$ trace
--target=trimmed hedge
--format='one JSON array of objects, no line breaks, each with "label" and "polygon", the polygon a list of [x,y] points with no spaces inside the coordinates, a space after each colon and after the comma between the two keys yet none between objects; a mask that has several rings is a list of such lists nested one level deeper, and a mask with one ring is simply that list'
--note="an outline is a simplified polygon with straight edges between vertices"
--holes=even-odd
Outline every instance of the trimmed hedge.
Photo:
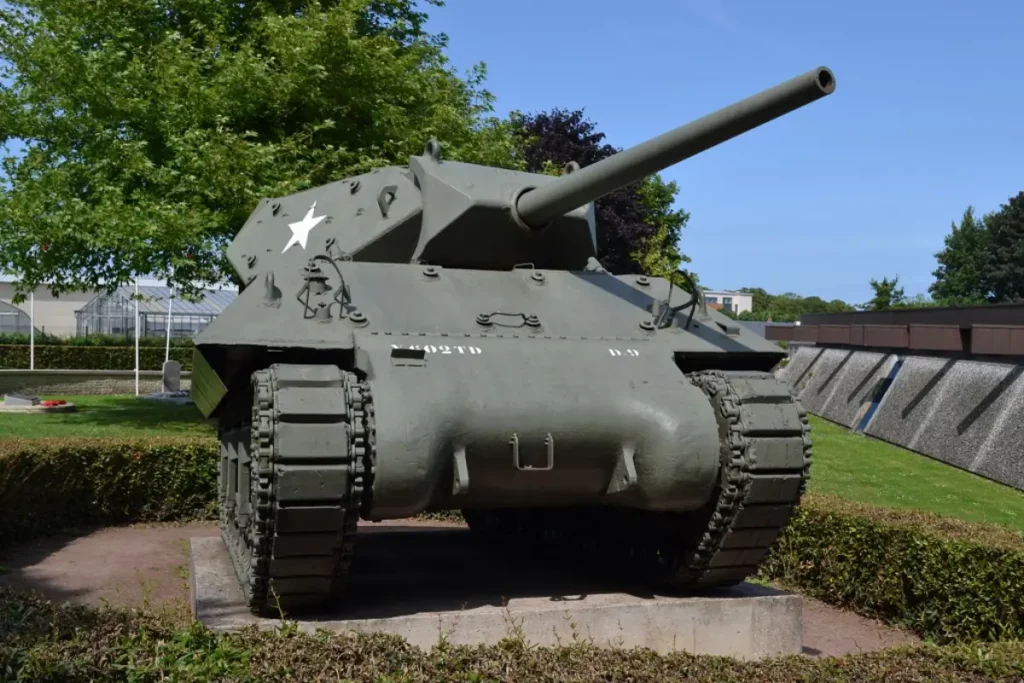
[{"label": "trimmed hedge", "polygon": [[[941,643],[1024,639],[1024,535],[1017,531],[995,526],[969,523],[920,512],[881,509],[824,496],[808,495],[802,508],[761,569],[761,577],[777,580],[823,601],[906,626],[918,634]],[[0,510],[17,512],[0,515],[0,545],[78,524],[205,519],[216,519],[216,492],[219,446],[210,438],[161,438],[143,442],[101,439],[16,441],[0,444]],[[434,518],[459,519],[458,512],[427,515]]]},{"label": "trimmed hedge", "polygon": [[[134,347],[135,343],[134,336],[114,335],[95,335],[66,337],[42,333],[37,333],[34,342],[36,346],[97,346]],[[28,334],[18,333],[0,333],[0,345],[30,345],[31,338]],[[155,347],[164,348],[166,344],[165,336],[157,337],[140,337],[139,342],[140,347]],[[191,338],[172,338],[171,343],[171,348],[180,347],[192,348],[193,343]]]},{"label": "trimmed hedge", "polygon": [[219,447],[216,441],[206,438],[165,437],[131,441],[102,439],[48,440],[14,440],[0,443],[0,546],[80,525],[216,518],[217,478],[219,466]]},{"label": "trimmed hedge", "polygon": [[[35,346],[35,369],[98,370],[135,370],[134,346],[50,345]],[[12,345],[0,345],[0,369],[27,369],[30,365],[30,349],[28,345],[16,344]],[[161,370],[165,357],[165,348],[161,346],[140,346],[139,353],[140,370]],[[192,356],[192,346],[171,346],[169,357],[181,363],[182,370],[191,370]]]},{"label": "trimmed hedge", "polygon": [[831,497],[809,496],[760,571],[763,577],[774,579],[828,603],[902,625],[935,642],[1024,640],[1024,535],[1008,528],[963,522],[922,512],[880,509]]},{"label": "trimmed hedge", "polygon": [[5,679],[31,681],[110,680],[157,681],[387,681],[391,682],[448,681],[584,682],[761,681],[768,683],[787,681],[899,681],[905,683],[1016,681],[1024,680],[1024,643],[1009,643],[972,646],[902,648],[825,660],[794,656],[751,662],[682,653],[660,656],[648,650],[603,649],[579,643],[557,648],[535,648],[512,636],[496,646],[454,646],[441,642],[429,652],[415,648],[398,637],[384,634],[356,635],[303,634],[290,622],[270,632],[250,627],[233,634],[216,634],[198,624],[179,628],[167,619],[126,610],[52,605],[39,599],[0,589],[0,667]]}]

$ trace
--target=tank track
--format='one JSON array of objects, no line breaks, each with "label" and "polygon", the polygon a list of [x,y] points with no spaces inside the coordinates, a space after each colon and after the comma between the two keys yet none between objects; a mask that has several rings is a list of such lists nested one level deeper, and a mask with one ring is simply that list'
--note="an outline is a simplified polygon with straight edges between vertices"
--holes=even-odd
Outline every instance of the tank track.
[{"label": "tank track", "polygon": [[222,465],[222,476],[229,479],[228,486],[222,485],[221,532],[250,610],[259,613],[312,608],[343,591],[353,554],[358,519],[369,509],[375,460],[373,407],[369,387],[355,376],[332,365],[298,365],[276,364],[252,374],[252,421],[221,432],[222,449],[238,449],[237,491],[249,494],[231,496],[231,467]]},{"label": "tank track", "polygon": [[807,486],[812,453],[807,413],[786,385],[767,372],[710,370],[686,374],[688,380],[703,391],[714,408],[721,438],[721,477],[707,506],[695,512],[675,513],[608,507],[547,509],[463,510],[469,526],[486,537],[503,544],[514,540],[544,551],[615,569],[672,590],[711,588],[738,584],[754,573],[789,522]]}]

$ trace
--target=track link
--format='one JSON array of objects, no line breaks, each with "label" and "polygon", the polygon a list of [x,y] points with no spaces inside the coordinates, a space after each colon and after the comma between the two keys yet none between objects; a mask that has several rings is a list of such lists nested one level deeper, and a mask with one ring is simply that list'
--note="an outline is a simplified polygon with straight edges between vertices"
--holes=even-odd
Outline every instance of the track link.
[{"label": "track link", "polygon": [[605,507],[582,508],[494,510],[464,510],[469,526],[497,542],[522,541],[536,548],[609,567],[671,589],[709,588],[738,584],[755,572],[790,520],[806,488],[812,456],[810,430],[806,412],[785,383],[766,372],[709,370],[687,374],[687,378],[707,396],[718,419],[721,447],[721,477],[708,505],[696,512],[674,513]]},{"label": "track link", "polygon": [[252,421],[222,432],[221,532],[250,609],[258,613],[314,607],[343,590],[352,558],[358,519],[368,507],[375,462],[373,408],[368,386],[336,366],[276,364],[252,374]]}]

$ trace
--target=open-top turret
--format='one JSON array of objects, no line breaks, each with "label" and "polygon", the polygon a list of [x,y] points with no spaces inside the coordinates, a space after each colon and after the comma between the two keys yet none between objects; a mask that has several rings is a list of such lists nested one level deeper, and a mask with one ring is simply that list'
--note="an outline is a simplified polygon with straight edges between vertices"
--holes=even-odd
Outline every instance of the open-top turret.
[{"label": "open-top turret", "polygon": [[229,260],[248,286],[197,339],[191,390],[199,408],[218,423],[222,446],[221,501],[223,534],[252,608],[316,604],[341,590],[354,547],[356,521],[407,517],[431,509],[461,509],[472,527],[486,537],[554,543],[564,551],[597,554],[601,565],[622,561],[626,571],[675,588],[736,583],[754,571],[800,500],[811,459],[806,415],[788,389],[769,372],[784,355],[780,348],[706,305],[698,288],[690,293],[661,278],[607,273],[598,254],[592,201],[833,92],[834,76],[824,66],[582,169],[572,163],[560,178],[445,160],[436,140],[404,167],[390,167],[260,203],[228,249]]}]

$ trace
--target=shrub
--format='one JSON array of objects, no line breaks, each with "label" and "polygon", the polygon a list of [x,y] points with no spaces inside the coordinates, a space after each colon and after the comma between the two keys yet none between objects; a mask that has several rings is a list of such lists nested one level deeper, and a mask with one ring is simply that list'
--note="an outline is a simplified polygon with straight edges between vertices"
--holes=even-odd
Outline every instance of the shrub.
[{"label": "shrub", "polygon": [[[996,526],[970,523],[922,512],[882,509],[834,498],[808,494],[802,508],[763,565],[760,577],[776,580],[826,602],[906,626],[920,635],[938,642],[1024,640],[1024,537],[1020,532]],[[216,493],[219,447],[213,438],[164,438],[146,441],[101,439],[12,441],[0,445],[0,529],[0,545],[81,524],[208,519],[216,518]],[[459,512],[441,511],[422,515],[427,518],[459,520]]]},{"label": "shrub", "polygon": [[760,575],[780,581],[828,603],[901,624],[936,642],[1013,640],[1024,639],[1024,539],[1019,532],[1001,527],[970,523],[916,511],[880,509],[831,497],[810,496],[763,566]]},{"label": "shrub", "polygon": [[[115,346],[69,345],[51,344],[36,346],[35,351],[35,369],[105,370],[133,370],[135,366],[134,346]],[[27,369],[30,365],[30,346],[16,344],[12,345],[0,345],[0,368]],[[161,370],[165,357],[164,346],[140,346],[139,353],[140,370]],[[191,370],[192,347],[171,346],[169,358],[178,361],[184,370]]]},{"label": "shrub", "polygon": [[[135,342],[133,334],[129,335],[94,335],[66,337],[43,333],[36,333],[34,340],[35,346],[107,346],[134,347]],[[30,335],[22,333],[0,333],[0,345],[29,345],[31,340]],[[155,347],[164,348],[166,343],[165,336],[156,337],[140,337],[139,342],[140,347]],[[171,338],[171,348],[184,347],[191,348],[193,343],[191,338]]]},{"label": "shrub", "polygon": [[0,443],[0,545],[26,540],[34,536],[80,525],[213,518],[216,512],[219,445],[209,438],[165,438],[140,440],[81,439],[69,440],[14,440]]},{"label": "shrub", "polygon": [[834,659],[817,659],[795,656],[748,662],[682,653],[660,656],[647,650],[604,649],[578,643],[556,648],[531,647],[512,636],[496,646],[458,646],[442,643],[428,651],[415,648],[396,636],[380,634],[356,635],[303,634],[292,623],[270,632],[249,627],[235,634],[214,633],[197,624],[182,628],[153,615],[126,610],[52,605],[34,597],[0,589],[0,669],[7,678],[22,680],[149,680],[202,681],[225,680],[266,681],[517,681],[521,683],[556,681],[768,681],[900,681],[906,683],[945,681],[1020,681],[1024,675],[1024,644],[1012,643],[975,646],[901,648]]}]

